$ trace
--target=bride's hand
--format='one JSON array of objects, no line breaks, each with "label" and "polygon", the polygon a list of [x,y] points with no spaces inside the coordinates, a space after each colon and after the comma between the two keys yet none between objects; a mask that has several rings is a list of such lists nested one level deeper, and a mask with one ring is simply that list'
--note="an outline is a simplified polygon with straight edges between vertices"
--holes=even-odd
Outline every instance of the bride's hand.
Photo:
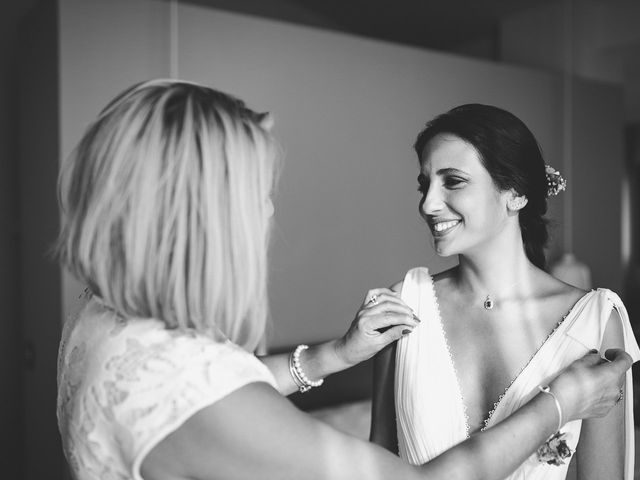
[{"label": "bride's hand", "polygon": [[550,386],[562,405],[565,422],[582,418],[603,417],[619,402],[625,379],[625,372],[632,366],[632,359],[627,353],[620,349],[611,349],[606,351],[604,360],[598,353],[593,351],[572,363],[551,382]]},{"label": "bride's hand", "polygon": [[387,345],[409,333],[418,325],[420,320],[416,317],[412,309],[401,300],[399,294],[387,288],[369,290],[349,329],[344,336],[336,342],[336,353],[347,365],[354,365],[370,358]]}]

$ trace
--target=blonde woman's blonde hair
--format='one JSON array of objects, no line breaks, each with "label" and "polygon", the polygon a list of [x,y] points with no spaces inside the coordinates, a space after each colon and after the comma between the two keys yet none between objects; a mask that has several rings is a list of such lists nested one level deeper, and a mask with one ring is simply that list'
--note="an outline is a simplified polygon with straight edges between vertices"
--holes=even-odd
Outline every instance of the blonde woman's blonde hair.
[{"label": "blonde woman's blonde hair", "polygon": [[56,251],[64,265],[108,305],[125,316],[160,319],[170,328],[192,328],[219,338],[227,338],[251,351],[256,347],[264,332],[267,317],[266,264],[270,201],[278,149],[270,133],[268,116],[251,111],[240,100],[206,87],[182,81],[154,80],[132,87],[114,99],[88,128],[77,148],[61,167],[58,186],[62,223]]}]

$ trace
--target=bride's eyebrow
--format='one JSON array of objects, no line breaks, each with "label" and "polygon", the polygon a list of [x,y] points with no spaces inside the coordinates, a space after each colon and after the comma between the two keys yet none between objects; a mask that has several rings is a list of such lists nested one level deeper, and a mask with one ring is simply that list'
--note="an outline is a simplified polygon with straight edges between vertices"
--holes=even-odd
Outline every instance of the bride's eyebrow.
[{"label": "bride's eyebrow", "polygon": [[438,176],[439,175],[458,175],[469,176],[469,173],[459,169],[451,167],[447,168],[444,168],[440,169],[436,172]]}]

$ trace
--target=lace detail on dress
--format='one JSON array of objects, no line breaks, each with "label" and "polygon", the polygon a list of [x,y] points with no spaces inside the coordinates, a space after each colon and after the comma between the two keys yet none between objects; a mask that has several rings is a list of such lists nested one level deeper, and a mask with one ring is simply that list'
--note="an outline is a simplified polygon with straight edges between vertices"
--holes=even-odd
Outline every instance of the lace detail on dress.
[{"label": "lace detail on dress", "polygon": [[162,321],[155,319],[133,318],[125,319],[93,297],[77,318],[66,322],[59,354],[57,416],[65,453],[75,478],[123,479],[142,480],[139,471],[144,456],[159,442],[202,408],[211,405],[248,383],[264,382],[276,388],[277,383],[268,369],[256,357],[230,342],[222,343],[194,330],[167,329]]},{"label": "lace detail on dress", "polygon": [[437,323],[443,338],[445,347],[449,360],[449,362],[453,370],[458,398],[461,404],[465,427],[465,435],[468,439],[470,428],[468,414],[461,387],[457,370],[453,358],[442,320],[438,299],[436,295],[433,279],[429,276],[430,280],[429,285],[431,294],[434,302],[437,318]]}]

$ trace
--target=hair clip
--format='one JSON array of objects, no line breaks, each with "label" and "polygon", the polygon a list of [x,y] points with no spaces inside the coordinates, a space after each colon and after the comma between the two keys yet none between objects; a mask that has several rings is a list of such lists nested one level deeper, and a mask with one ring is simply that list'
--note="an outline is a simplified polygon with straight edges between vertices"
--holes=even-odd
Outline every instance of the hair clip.
[{"label": "hair clip", "polygon": [[545,165],[545,172],[547,183],[547,197],[558,195],[559,191],[564,191],[566,188],[566,181],[559,172],[549,165]]}]

